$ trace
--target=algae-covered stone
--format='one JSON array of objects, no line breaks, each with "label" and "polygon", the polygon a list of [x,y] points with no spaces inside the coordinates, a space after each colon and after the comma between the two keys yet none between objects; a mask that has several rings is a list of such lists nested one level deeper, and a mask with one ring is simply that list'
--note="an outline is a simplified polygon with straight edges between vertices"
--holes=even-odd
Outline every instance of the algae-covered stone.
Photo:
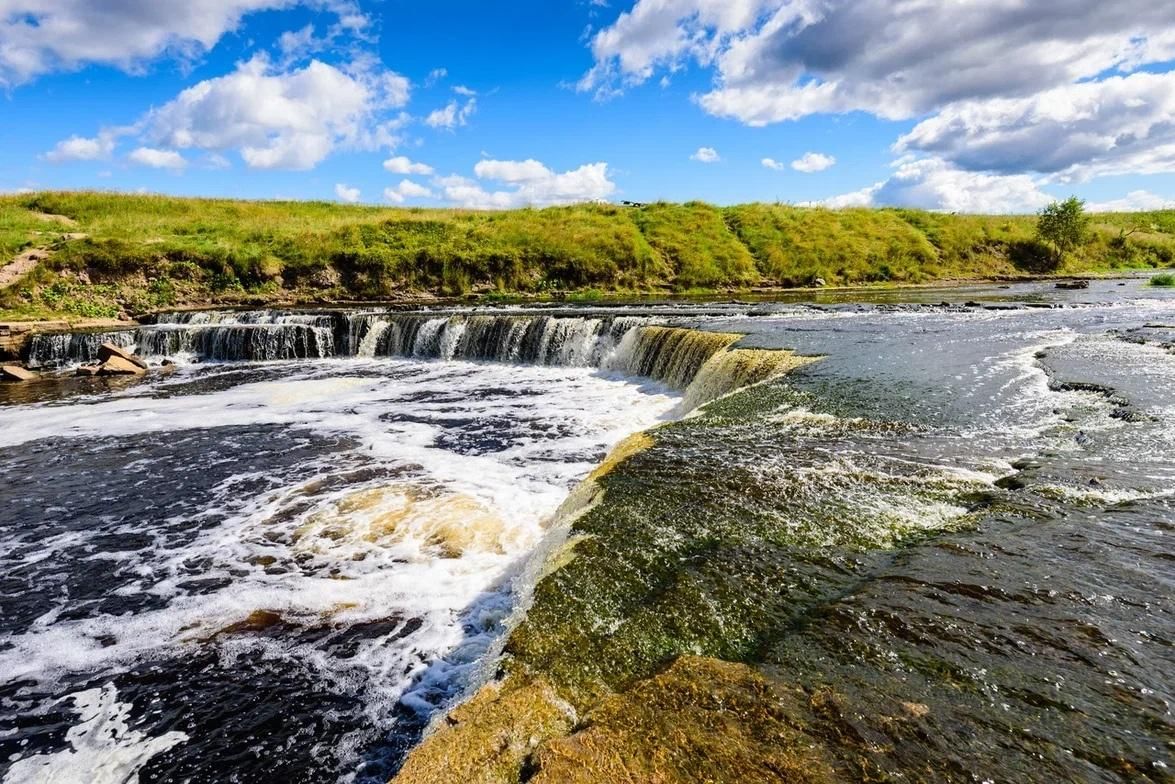
[{"label": "algae-covered stone", "polygon": [[663,673],[637,683],[629,690],[606,700],[587,716],[585,729],[541,746],[533,759],[531,784],[596,784],[603,781],[660,784],[727,782],[742,784],[816,784],[838,780],[818,744],[792,724],[789,714],[804,712],[805,694],[785,691],[760,676],[749,666],[708,658],[688,656],[679,659]]},{"label": "algae-covered stone", "polygon": [[574,724],[574,711],[560,699],[548,682],[511,676],[504,681],[484,686],[471,700],[448,713],[442,726],[424,740],[411,754],[395,780],[399,784],[509,784],[518,782],[527,760],[544,740],[566,734]]}]

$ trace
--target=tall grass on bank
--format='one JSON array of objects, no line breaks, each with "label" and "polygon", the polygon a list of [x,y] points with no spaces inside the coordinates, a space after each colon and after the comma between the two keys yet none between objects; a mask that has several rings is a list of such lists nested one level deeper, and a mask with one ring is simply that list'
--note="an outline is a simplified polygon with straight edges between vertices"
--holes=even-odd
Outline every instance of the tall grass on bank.
[{"label": "tall grass on bank", "polygon": [[[759,286],[796,286],[928,281],[1171,266],[1175,261],[1175,211],[1095,215],[1087,242],[1068,256],[1062,269],[1036,240],[1033,216],[951,215],[904,209],[826,209],[762,203],[720,207],[700,202],[673,204],[660,202],[637,208],[596,204],[496,212],[341,205],[324,202],[247,201],[83,192],[47,192],[0,197],[0,263],[27,246],[57,247],[42,271],[0,294],[0,307],[113,312],[209,301],[386,298],[412,293],[578,294],[582,298],[618,292],[668,292],[731,290]],[[64,215],[74,223],[67,229],[43,215]],[[83,239],[60,241],[65,230],[87,234]]]}]

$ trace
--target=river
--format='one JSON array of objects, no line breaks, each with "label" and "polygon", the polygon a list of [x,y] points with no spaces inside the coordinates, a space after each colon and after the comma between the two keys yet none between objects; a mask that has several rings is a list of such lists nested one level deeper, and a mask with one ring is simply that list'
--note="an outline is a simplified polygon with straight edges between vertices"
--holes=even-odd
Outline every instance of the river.
[{"label": "river", "polygon": [[[1175,295],[1132,280],[1063,293],[1043,284],[904,292],[880,301],[489,308],[402,313],[371,310],[213,312],[166,315],[137,331],[39,338],[30,359],[46,367],[89,361],[104,340],[177,362],[139,382],[76,379],[0,388],[0,781],[384,781],[430,719],[490,675],[506,634],[527,607],[551,539],[567,533],[549,522],[569,492],[625,437],[656,427],[657,447],[625,469],[641,484],[617,504],[613,565],[561,592],[570,610],[538,594],[532,626],[552,614],[550,641],[560,641],[567,625],[610,630],[596,663],[604,680],[648,674],[648,643],[752,663],[769,677],[815,689],[834,683],[868,764],[884,775],[947,780],[1169,780],[1175,589]],[[680,557],[701,586],[683,587],[682,572],[649,572],[660,557]],[[886,719],[900,702],[918,715],[916,727]]]}]

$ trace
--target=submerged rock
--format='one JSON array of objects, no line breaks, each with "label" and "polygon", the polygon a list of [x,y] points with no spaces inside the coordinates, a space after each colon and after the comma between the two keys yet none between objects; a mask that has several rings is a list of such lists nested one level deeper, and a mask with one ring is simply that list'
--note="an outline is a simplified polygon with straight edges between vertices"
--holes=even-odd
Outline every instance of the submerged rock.
[{"label": "submerged rock", "polygon": [[1026,481],[1018,475],[1009,475],[995,481],[994,485],[999,488],[1007,490],[1021,490],[1028,486]]},{"label": "submerged rock", "polygon": [[0,367],[0,380],[8,382],[21,382],[35,380],[39,375],[17,365],[5,365]]}]

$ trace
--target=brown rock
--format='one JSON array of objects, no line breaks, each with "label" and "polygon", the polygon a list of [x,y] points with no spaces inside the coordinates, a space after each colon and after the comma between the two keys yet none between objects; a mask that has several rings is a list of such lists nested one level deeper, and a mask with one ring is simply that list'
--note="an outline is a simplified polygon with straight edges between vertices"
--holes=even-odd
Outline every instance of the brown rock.
[{"label": "brown rock", "polygon": [[22,367],[15,365],[5,365],[0,367],[0,380],[15,382],[30,381],[38,378],[37,374],[33,373]]},{"label": "brown rock", "polygon": [[91,377],[98,375],[100,369],[100,365],[88,365],[78,367],[75,372],[75,376]]},{"label": "brown rock", "polygon": [[148,366],[146,362],[126,349],[115,345],[111,343],[103,343],[98,350],[98,358],[100,362],[105,362],[114,357],[127,361],[145,370]]},{"label": "brown rock", "polygon": [[144,375],[147,371],[134,362],[119,356],[112,356],[107,359],[98,367],[97,374],[101,376],[120,375]]}]

